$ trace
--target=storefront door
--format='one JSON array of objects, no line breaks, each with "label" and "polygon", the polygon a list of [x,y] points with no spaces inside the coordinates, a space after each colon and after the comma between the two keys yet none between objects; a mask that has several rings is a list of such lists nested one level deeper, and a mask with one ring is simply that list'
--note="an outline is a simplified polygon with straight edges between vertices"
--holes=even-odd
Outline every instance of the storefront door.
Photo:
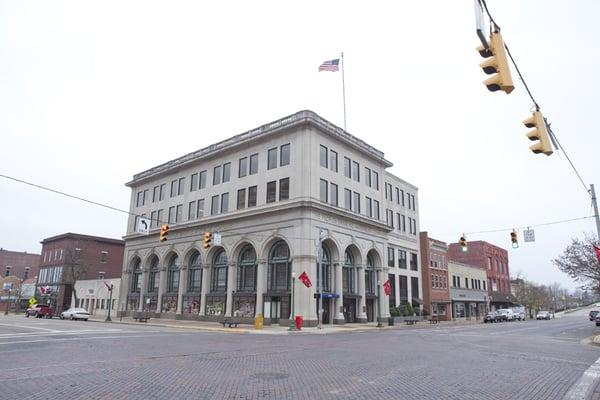
[{"label": "storefront door", "polygon": [[352,323],[356,322],[356,299],[350,298],[352,299],[344,299],[343,302],[343,310],[344,318],[346,323]]}]

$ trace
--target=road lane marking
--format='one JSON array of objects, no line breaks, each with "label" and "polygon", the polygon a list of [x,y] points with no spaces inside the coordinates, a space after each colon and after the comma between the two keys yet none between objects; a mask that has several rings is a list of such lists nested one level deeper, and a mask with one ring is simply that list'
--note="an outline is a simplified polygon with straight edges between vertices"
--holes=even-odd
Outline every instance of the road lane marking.
[{"label": "road lane marking", "polygon": [[586,399],[588,395],[591,388],[593,387],[596,380],[600,378],[600,358],[598,358],[583,374],[573,386],[569,390],[563,399],[564,400],[577,400]]},{"label": "road lane marking", "polygon": [[110,330],[109,330],[88,330],[84,331],[67,331],[45,332],[38,332],[18,333],[4,334],[0,334],[0,339],[7,339],[19,337],[26,337],[47,336],[70,335],[82,334],[83,335],[89,334],[104,333],[137,333],[137,331]]},{"label": "road lane marking", "polygon": [[45,328],[31,326],[29,325],[9,324],[0,324],[0,326],[16,327],[30,329],[35,329],[52,332],[56,332],[58,330]]},{"label": "road lane marking", "polygon": [[[130,335],[118,336],[112,335],[114,336],[102,336],[92,337],[70,338],[59,338],[43,340],[28,340],[18,341],[0,342],[0,346],[2,345],[17,344],[32,343],[45,342],[68,341],[84,340],[111,339],[125,339],[132,338],[149,337],[164,336],[162,335]],[[155,332],[160,332],[159,330]]]}]

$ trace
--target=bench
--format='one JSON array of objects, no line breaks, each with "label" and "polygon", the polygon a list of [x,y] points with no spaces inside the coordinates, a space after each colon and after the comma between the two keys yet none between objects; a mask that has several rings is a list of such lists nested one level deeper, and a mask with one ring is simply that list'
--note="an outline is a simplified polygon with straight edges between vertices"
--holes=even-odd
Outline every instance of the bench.
[{"label": "bench", "polygon": [[147,322],[150,318],[149,314],[144,312],[137,312],[133,314],[133,319],[139,322],[142,322],[147,323]]},{"label": "bench", "polygon": [[432,316],[429,320],[430,324],[435,324],[439,323],[439,320],[437,316]]},{"label": "bench", "polygon": [[227,324],[229,328],[235,327],[236,329],[237,327],[237,325],[241,323],[241,322],[240,318],[234,317],[225,317],[220,321],[224,328]]},{"label": "bench", "polygon": [[412,325],[417,323],[419,321],[416,319],[406,319],[405,321],[407,325]]}]

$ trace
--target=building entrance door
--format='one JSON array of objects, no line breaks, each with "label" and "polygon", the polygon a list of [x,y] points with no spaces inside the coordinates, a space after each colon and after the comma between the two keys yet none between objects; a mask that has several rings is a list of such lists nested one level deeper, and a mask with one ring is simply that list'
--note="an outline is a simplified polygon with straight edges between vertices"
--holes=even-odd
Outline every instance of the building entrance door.
[{"label": "building entrance door", "polygon": [[367,322],[374,322],[374,308],[375,300],[373,299],[367,299],[366,302],[366,308],[367,318]]},{"label": "building entrance door", "polygon": [[280,311],[281,313],[281,298],[279,297],[271,297],[270,308],[270,312],[268,316],[265,317],[270,318],[270,321],[274,323],[278,323],[281,316]]},{"label": "building entrance door", "polygon": [[343,310],[344,318],[346,323],[352,323],[356,322],[356,299],[350,298],[352,299],[346,299],[346,297],[343,301]]}]

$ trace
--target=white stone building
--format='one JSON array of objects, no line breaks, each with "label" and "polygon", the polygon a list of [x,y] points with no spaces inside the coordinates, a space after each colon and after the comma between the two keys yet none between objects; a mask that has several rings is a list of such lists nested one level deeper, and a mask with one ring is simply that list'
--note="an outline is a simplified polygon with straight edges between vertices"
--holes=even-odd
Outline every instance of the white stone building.
[{"label": "white stone building", "polygon": [[486,285],[487,280],[486,271],[479,267],[461,263],[456,261],[448,261],[448,277],[450,285],[450,295],[452,303],[452,315],[453,319],[480,319],[484,317],[487,309],[489,309],[489,304],[488,291]]},{"label": "white stone building", "polygon": [[[119,308],[123,304],[119,300],[119,294],[121,283],[121,279],[116,279],[99,279],[77,280],[75,284],[75,288],[77,295],[77,301],[73,293],[71,300],[71,307],[79,307],[84,308],[92,315],[107,316],[109,304],[111,305],[111,315],[116,316]],[[113,290],[112,297],[107,285],[113,285]]]},{"label": "white stone building", "polygon": [[[128,220],[121,293],[126,312],[146,310],[155,313],[156,317],[216,320],[225,315],[239,315],[251,323],[258,314],[264,315],[265,323],[288,324],[292,305],[291,292],[294,287],[293,316],[303,316],[305,326],[317,325],[317,293],[323,293],[323,323],[365,322],[389,316],[389,306],[409,301],[419,304],[422,297],[418,235],[419,229],[417,188],[385,171],[392,165],[381,152],[310,111],[300,112],[225,140],[135,175],[127,185],[132,189],[130,212],[137,215]],[[202,244],[204,231],[221,234],[222,242],[205,250]],[[135,233],[138,216],[152,219],[150,236]],[[158,236],[161,223],[169,223],[168,241],[160,242]],[[322,241],[321,269],[317,278],[317,252],[320,237]],[[313,285],[309,289],[297,279],[305,271]],[[390,296],[384,295],[384,284],[389,278],[392,291]]]}]

